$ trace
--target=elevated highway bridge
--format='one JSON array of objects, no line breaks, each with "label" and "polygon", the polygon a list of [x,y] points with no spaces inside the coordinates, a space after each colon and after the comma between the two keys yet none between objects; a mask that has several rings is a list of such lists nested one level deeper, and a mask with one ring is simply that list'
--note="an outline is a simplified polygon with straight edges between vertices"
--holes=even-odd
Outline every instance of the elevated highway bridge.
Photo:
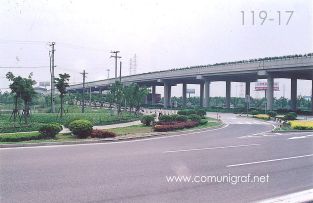
[{"label": "elevated highway bridge", "polygon": [[[244,82],[246,85],[246,95],[250,95],[250,83],[258,80],[259,79],[267,79],[268,89],[266,93],[267,99],[267,109],[269,110],[273,109],[273,105],[274,79],[279,78],[286,78],[291,79],[291,92],[292,110],[296,110],[297,88],[297,80],[299,79],[312,81],[312,85],[306,88],[313,90],[313,54],[297,55],[276,57],[272,57],[233,62],[221,63],[210,65],[196,66],[184,68],[161,71],[151,72],[127,76],[121,77],[122,84],[127,84],[134,83],[152,88],[152,104],[154,101],[156,86],[164,86],[164,107],[169,107],[171,98],[171,87],[179,84],[183,84],[182,92],[184,104],[186,104],[186,92],[188,84],[200,84],[200,105],[204,107],[208,107],[210,92],[210,83],[217,81],[226,81],[226,107],[230,109],[231,82]],[[98,91],[107,90],[118,78],[110,78],[110,79],[88,82],[84,86],[92,91]],[[71,92],[80,91],[84,88],[82,84],[76,84],[71,86],[67,89]]]}]

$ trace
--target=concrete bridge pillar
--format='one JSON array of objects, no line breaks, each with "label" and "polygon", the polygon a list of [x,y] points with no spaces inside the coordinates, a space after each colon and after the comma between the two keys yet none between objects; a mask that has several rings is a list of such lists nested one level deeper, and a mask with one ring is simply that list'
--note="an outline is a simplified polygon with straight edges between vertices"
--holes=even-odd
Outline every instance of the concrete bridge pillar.
[{"label": "concrete bridge pillar", "polygon": [[170,107],[171,89],[171,85],[168,83],[164,83],[164,108]]},{"label": "concrete bridge pillar", "polygon": [[274,92],[274,80],[272,76],[268,76],[267,81],[267,89],[266,93],[267,101],[267,110],[273,110],[273,106]]},{"label": "concrete bridge pillar", "polygon": [[313,114],[313,79],[312,81],[311,94],[311,106],[312,116]]},{"label": "concrete bridge pillar", "polygon": [[[250,97],[250,82],[245,82],[245,95],[246,99],[248,97]],[[249,101],[246,101],[245,105],[246,109],[247,109],[251,108],[249,106]]]},{"label": "concrete bridge pillar", "polygon": [[204,107],[207,107],[205,108],[209,107],[210,91],[210,82],[209,80],[205,80],[204,87]]},{"label": "concrete bridge pillar", "polygon": [[155,103],[155,98],[156,90],[156,86],[154,85],[152,86],[151,99],[151,104],[154,105]]},{"label": "concrete bridge pillar", "polygon": [[203,107],[204,95],[204,83],[200,83],[200,107]]},{"label": "concrete bridge pillar", "polygon": [[183,103],[183,107],[186,107],[186,102],[187,98],[186,100],[187,92],[187,84],[185,83],[183,83],[182,88],[182,95]]},{"label": "concrete bridge pillar", "polygon": [[291,109],[292,111],[296,111],[297,107],[297,78],[291,78]]},{"label": "concrete bridge pillar", "polygon": [[226,81],[226,108],[229,109],[230,108],[231,98],[231,81]]},{"label": "concrete bridge pillar", "polygon": [[251,96],[250,95],[250,82],[245,82],[245,95]]}]

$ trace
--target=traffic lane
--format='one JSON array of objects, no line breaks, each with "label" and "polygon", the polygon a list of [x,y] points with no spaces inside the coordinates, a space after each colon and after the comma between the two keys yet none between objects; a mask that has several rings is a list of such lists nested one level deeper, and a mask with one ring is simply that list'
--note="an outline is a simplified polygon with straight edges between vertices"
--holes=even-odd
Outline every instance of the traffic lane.
[{"label": "traffic lane", "polygon": [[[135,198],[150,198],[157,197],[158,194],[169,194],[169,199],[174,198],[171,200],[177,199],[178,191],[192,190],[193,185],[170,185],[166,183],[165,176],[175,173],[182,174],[186,173],[186,162],[185,158],[181,159],[177,157],[173,159],[170,157],[163,157],[159,155],[135,157],[125,158],[121,160],[112,159],[108,160],[100,159],[85,160],[82,162],[69,163],[65,162],[47,164],[43,166],[38,163],[39,167],[34,164],[29,165],[28,167],[7,169],[1,172],[4,178],[0,182],[5,183],[2,188],[3,194],[3,199],[18,202],[22,200],[32,202],[41,202],[42,200],[51,201],[61,201],[64,197],[66,201],[82,201],[125,200]],[[191,165],[197,165],[200,161],[197,159],[187,160],[187,163],[192,162]],[[81,197],[74,194],[85,194]]]},{"label": "traffic lane", "polygon": [[[170,200],[178,199],[188,192],[194,199],[206,197],[206,199],[217,198],[225,192],[214,194],[210,193],[201,197],[193,197],[193,195],[197,196],[200,194],[193,188],[209,187],[201,185],[180,184],[170,185],[165,182],[165,175],[190,174],[207,175],[207,171],[212,172],[208,175],[224,175],[229,173],[224,164],[220,164],[222,158],[233,160],[234,155],[241,156],[241,154],[252,154],[256,151],[256,148],[243,147],[245,148],[228,148],[221,150],[207,151],[187,153],[177,153],[173,156],[149,155],[137,157],[133,156],[118,160],[114,159],[96,159],[91,157],[91,160],[85,159],[81,162],[67,163],[53,163],[55,165],[41,166],[39,170],[24,168],[25,173],[20,176],[7,181],[13,181],[11,187],[7,187],[5,194],[10,195],[10,188],[18,191],[18,197],[22,198],[32,194],[36,194],[35,199],[30,199],[34,201],[41,197],[43,198],[48,197],[52,202],[56,198],[63,198],[66,193],[74,193],[88,191],[86,197],[96,200],[125,200],[134,198],[137,200],[146,200],[155,198],[159,195],[164,197],[165,193]],[[237,187],[231,187],[227,193],[228,194],[236,195]],[[70,195],[65,199],[72,201],[82,199]],[[15,173],[12,168],[7,172]],[[45,174],[51,174],[51,177],[45,177]],[[214,187],[209,189],[215,191],[216,183]],[[23,188],[28,189],[24,192]],[[15,184],[14,181],[20,181]],[[18,198],[13,195],[12,198]],[[84,171],[83,176],[81,171]],[[208,190],[208,188],[203,189]]]},{"label": "traffic lane", "polygon": [[230,125],[225,128],[198,132],[190,132],[182,134],[138,140],[107,143],[86,144],[74,145],[65,145],[67,146],[60,145],[54,146],[32,147],[0,149],[0,158],[3,160],[8,160],[8,163],[20,162],[23,163],[28,164],[39,159],[43,161],[50,162],[69,157],[75,159],[77,156],[79,150],[79,157],[86,158],[93,156],[97,157],[97,156],[109,158],[111,157],[128,156],[139,156],[143,154],[159,153],[160,152],[177,148],[190,147],[203,147],[229,144],[244,143],[250,141],[234,139],[238,137],[260,132],[268,131],[271,127],[267,125],[253,125],[249,126],[241,125]]}]

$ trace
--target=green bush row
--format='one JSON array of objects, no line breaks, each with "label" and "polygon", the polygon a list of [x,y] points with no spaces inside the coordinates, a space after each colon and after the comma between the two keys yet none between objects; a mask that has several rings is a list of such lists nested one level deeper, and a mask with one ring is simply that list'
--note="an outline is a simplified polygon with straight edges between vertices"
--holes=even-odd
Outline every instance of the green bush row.
[{"label": "green bush row", "polygon": [[202,109],[183,109],[185,110],[181,110],[176,113],[180,115],[185,115],[187,116],[192,114],[196,114],[202,117],[205,117],[206,113],[206,110]]}]

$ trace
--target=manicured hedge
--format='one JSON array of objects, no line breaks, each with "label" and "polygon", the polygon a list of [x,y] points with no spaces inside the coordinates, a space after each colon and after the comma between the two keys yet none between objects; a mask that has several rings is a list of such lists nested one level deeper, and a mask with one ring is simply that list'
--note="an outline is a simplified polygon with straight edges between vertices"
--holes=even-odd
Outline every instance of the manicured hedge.
[{"label": "manicured hedge", "polygon": [[271,117],[267,114],[259,114],[255,115],[252,117],[264,120],[269,120],[270,118]]},{"label": "manicured hedge", "polygon": [[43,139],[44,137],[38,132],[31,132],[27,133],[23,133],[7,134],[1,134],[0,137],[0,142],[18,142],[23,141],[34,140]]},{"label": "manicured hedge", "polygon": [[52,123],[50,124],[44,124],[44,125],[40,127],[39,131],[42,136],[46,138],[55,138],[56,135],[62,130],[62,126],[60,124],[56,123]]},{"label": "manicured hedge", "polygon": [[86,120],[75,120],[69,124],[69,128],[72,132],[75,135],[79,138],[86,138],[91,134],[93,125],[92,124],[90,121]]},{"label": "manicured hedge", "polygon": [[277,115],[278,114],[274,111],[268,111],[267,113],[270,117],[275,118]]},{"label": "manicured hedge", "polygon": [[176,130],[181,129],[187,128],[191,128],[196,126],[199,125],[199,122],[193,121],[186,121],[184,122],[159,122],[153,127],[154,131],[163,132]]},{"label": "manicured hedge", "polygon": [[289,121],[289,123],[291,127],[291,128],[299,130],[313,130],[313,121]]},{"label": "manicured hedge", "polygon": [[297,114],[294,112],[290,112],[288,113],[284,116],[284,120],[295,120],[297,118]]},{"label": "manicured hedge", "polygon": [[192,114],[188,116],[188,120],[189,119],[193,121],[195,121],[199,123],[201,120],[201,116],[200,116],[196,114]]},{"label": "manicured hedge", "polygon": [[150,115],[145,115],[141,117],[141,123],[147,126],[150,126],[155,120],[154,116]]},{"label": "manicured hedge", "polygon": [[113,132],[112,132],[104,130],[94,129],[93,131],[92,129],[91,135],[90,133],[91,138],[112,138],[118,136]]}]

